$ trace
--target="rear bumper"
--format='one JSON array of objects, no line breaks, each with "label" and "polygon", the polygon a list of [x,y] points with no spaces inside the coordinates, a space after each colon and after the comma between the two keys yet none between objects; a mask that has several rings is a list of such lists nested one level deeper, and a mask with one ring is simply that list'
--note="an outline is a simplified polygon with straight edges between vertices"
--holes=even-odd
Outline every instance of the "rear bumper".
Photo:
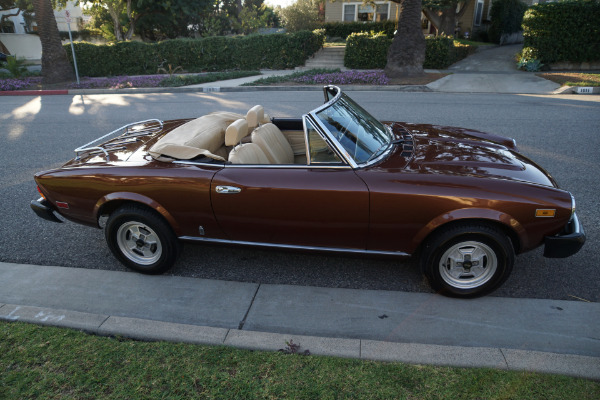
[{"label": "rear bumper", "polygon": [[577,253],[582,247],[586,240],[585,232],[575,212],[573,216],[562,232],[555,236],[551,236],[545,237],[544,257],[553,258],[565,258]]},{"label": "rear bumper", "polygon": [[54,222],[63,223],[55,214],[53,209],[49,207],[49,202],[43,198],[39,198],[41,199],[31,201],[30,205],[32,209],[36,214],[39,217],[46,220]]}]

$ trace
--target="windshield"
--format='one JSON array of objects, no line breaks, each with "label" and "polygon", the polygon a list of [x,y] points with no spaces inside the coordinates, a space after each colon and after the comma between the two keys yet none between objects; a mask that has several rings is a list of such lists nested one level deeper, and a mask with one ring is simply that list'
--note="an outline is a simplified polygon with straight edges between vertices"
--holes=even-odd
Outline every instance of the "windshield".
[{"label": "windshield", "polygon": [[353,159],[358,164],[363,164],[375,158],[384,152],[389,146],[391,142],[391,136],[385,125],[377,120],[344,93],[337,101],[325,109],[316,113],[320,121]]}]

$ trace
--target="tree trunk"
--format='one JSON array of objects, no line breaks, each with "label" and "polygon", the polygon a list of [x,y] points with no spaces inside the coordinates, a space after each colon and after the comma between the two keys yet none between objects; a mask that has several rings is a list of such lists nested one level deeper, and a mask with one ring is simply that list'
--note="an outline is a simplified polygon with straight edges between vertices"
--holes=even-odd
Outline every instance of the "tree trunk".
[{"label": "tree trunk", "polygon": [[454,36],[455,30],[457,24],[456,11],[455,13],[456,7],[452,7],[441,10],[440,20],[440,24],[438,32],[439,35]]},{"label": "tree trunk", "polygon": [[33,0],[35,16],[42,48],[42,83],[55,83],[69,81],[73,81],[75,77],[73,69],[69,61],[65,50],[62,45],[56,21],[50,0]]},{"label": "tree trunk", "polygon": [[423,74],[423,63],[425,59],[425,39],[421,27],[421,12],[422,4],[421,0],[399,0],[400,10],[398,24],[398,30],[388,51],[387,62],[384,72],[388,77],[393,78],[402,76]]},{"label": "tree trunk", "polygon": [[455,28],[458,20],[455,13],[456,6],[440,10],[435,10],[427,9],[423,10],[424,13],[429,21],[433,24],[437,31],[437,35],[453,36],[455,32]]}]

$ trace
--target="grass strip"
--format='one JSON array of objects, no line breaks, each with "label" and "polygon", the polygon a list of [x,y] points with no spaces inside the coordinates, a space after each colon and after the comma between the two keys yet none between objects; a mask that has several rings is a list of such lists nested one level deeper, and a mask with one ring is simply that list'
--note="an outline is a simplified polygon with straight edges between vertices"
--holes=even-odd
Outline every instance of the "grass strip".
[{"label": "grass strip", "polygon": [[591,87],[595,87],[600,86],[600,74],[587,73],[571,72],[558,72],[556,73],[541,73],[537,75],[543,78],[547,79],[564,86],[572,86]]},{"label": "grass strip", "polygon": [[583,379],[525,372],[421,366],[329,357],[240,350],[221,346],[217,347],[161,342],[142,342],[119,338],[99,337],[68,329],[47,327],[16,322],[0,322],[0,385],[1,399],[143,399],[154,398],[183,399],[196,398],[219,399],[527,399],[593,400],[600,398],[600,383]]},{"label": "grass strip", "polygon": [[260,71],[229,71],[225,72],[216,72],[203,74],[173,75],[164,79],[159,84],[164,87],[177,87],[198,84],[211,82],[225,80],[235,79],[252,76],[261,75]]},{"label": "grass strip", "polygon": [[464,45],[468,45],[477,47],[482,46],[493,46],[497,45],[495,43],[485,42],[475,41],[467,39],[456,38],[454,41],[458,42]]}]

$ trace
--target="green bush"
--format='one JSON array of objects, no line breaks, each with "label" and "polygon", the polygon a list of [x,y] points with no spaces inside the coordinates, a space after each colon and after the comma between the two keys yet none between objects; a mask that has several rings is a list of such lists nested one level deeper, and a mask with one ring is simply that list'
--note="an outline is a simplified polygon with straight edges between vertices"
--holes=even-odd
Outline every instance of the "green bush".
[{"label": "green bush", "polygon": [[543,63],[550,63],[562,61],[581,62],[600,61],[600,2],[594,1],[570,1],[567,2],[536,4],[526,12],[523,21],[524,48],[521,54],[521,61],[526,62],[530,60],[538,59]]},{"label": "green bush", "polygon": [[488,33],[490,40],[495,43],[499,43],[503,34],[511,34],[521,31],[521,26],[524,14],[527,10],[528,6],[520,0],[495,0],[490,11],[491,23]]},{"label": "green bush", "polygon": [[[323,46],[325,35],[323,29],[312,32],[304,31],[288,34],[254,35],[239,37],[211,37],[199,39],[175,39],[157,43],[121,42],[105,45],[98,45],[82,42],[75,43],[75,47],[80,75],[87,76],[144,75],[156,73],[159,67],[167,68],[169,64],[174,68],[179,66],[189,72],[236,70],[256,70],[262,68],[283,69],[303,65],[306,60]],[[67,54],[71,58],[71,52],[68,48]]]},{"label": "green bush", "polygon": [[363,22],[359,21],[351,22],[332,22],[324,23],[323,26],[326,36],[331,37],[340,37],[344,40],[353,33],[370,32],[384,32],[388,38],[393,38],[396,27],[396,22],[391,20],[385,20],[387,21],[375,22]]},{"label": "green bush", "polygon": [[379,34],[374,36],[367,33],[352,33],[346,40],[346,48],[344,58],[344,66],[353,69],[381,69],[385,67],[387,60],[387,52],[392,40],[385,35]]},{"label": "green bush", "polygon": [[[357,33],[349,36],[347,40],[344,64],[347,68],[356,69],[380,69],[385,67],[387,60],[387,52],[392,40],[382,34],[372,35],[365,33]],[[474,46],[464,45],[455,41],[451,38],[438,36],[440,37],[426,38],[426,53],[423,67],[429,69],[444,69],[467,56],[474,50]]]}]

